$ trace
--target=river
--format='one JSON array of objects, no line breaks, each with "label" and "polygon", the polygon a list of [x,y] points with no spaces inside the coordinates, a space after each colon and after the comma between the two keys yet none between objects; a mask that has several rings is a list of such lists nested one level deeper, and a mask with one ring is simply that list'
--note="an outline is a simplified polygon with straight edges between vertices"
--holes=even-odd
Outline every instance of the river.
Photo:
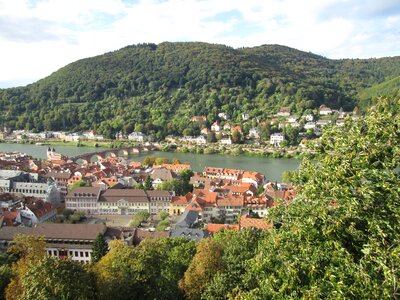
[{"label": "river", "polygon": [[[210,155],[202,154],[182,153],[160,152],[144,152],[139,154],[128,156],[127,161],[138,161],[142,162],[147,155],[153,155],[157,157],[165,157],[169,159],[176,158],[182,162],[186,162],[191,164],[193,170],[198,171],[202,171],[205,166],[228,168],[257,171],[263,173],[269,180],[276,181],[281,181],[281,176],[284,170],[295,170],[300,165],[300,160],[296,159],[286,159],[240,156],[230,156],[214,154]],[[26,153],[36,158],[40,158],[45,159],[48,146],[41,146],[29,144],[12,144],[0,143],[0,152],[7,152],[16,151]],[[80,147],[64,145],[55,146],[56,152],[69,156],[74,156],[85,153],[106,150],[105,148]]]}]

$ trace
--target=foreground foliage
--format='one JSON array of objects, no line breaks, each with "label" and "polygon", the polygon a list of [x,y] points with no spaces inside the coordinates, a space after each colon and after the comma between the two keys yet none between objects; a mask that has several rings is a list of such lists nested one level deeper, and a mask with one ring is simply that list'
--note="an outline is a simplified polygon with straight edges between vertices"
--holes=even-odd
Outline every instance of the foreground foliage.
[{"label": "foreground foliage", "polygon": [[[58,262],[52,259],[43,259],[44,243],[36,238],[17,237],[11,251],[21,258],[13,266],[12,279],[6,290],[6,299],[23,299],[33,294],[38,299],[47,293],[58,292],[66,296],[62,299],[86,299],[86,292],[95,293],[98,299],[334,299],[400,299],[398,282],[400,277],[400,170],[400,102],[380,99],[375,107],[370,110],[367,117],[357,122],[347,122],[343,128],[335,127],[325,133],[318,146],[318,155],[315,161],[304,160],[299,171],[288,176],[298,185],[298,194],[294,203],[282,203],[270,211],[269,217],[274,221],[274,229],[266,231],[249,230],[220,232],[210,239],[205,239],[198,243],[179,238],[169,239],[165,238],[144,240],[138,247],[127,247],[119,241],[114,241],[109,252],[91,266],[91,271],[79,268],[71,262]],[[80,282],[86,282],[89,289],[81,294],[68,294],[68,288],[74,281],[59,282],[65,271],[70,279],[81,276]],[[48,281],[44,286],[52,287],[45,291],[35,283],[43,280],[45,275]],[[96,281],[96,291],[91,290],[89,277]],[[2,276],[7,281],[8,271],[3,269]],[[33,247],[38,250],[37,255],[27,250]]]}]

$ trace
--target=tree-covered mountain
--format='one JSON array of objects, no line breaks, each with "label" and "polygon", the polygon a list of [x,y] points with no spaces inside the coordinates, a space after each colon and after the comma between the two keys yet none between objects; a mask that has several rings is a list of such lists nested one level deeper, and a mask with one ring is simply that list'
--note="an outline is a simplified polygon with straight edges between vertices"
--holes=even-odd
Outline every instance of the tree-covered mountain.
[{"label": "tree-covered mountain", "polygon": [[313,109],[325,104],[333,108],[351,109],[358,104],[359,94],[362,90],[400,75],[400,57],[359,60],[331,60],[317,55],[278,45],[264,45],[259,47],[234,49],[223,45],[200,43],[166,43],[157,44],[139,44],[91,58],[83,59],[68,65],[49,76],[25,87],[0,90],[0,123],[12,128],[38,130],[60,130],[73,131],[93,129],[100,133],[111,137],[117,132],[143,131],[159,139],[168,134],[195,133],[199,130],[190,121],[191,116],[206,115],[208,123],[216,120],[219,112],[227,112],[231,117],[233,123],[241,121],[241,114],[246,113],[261,120],[276,112],[283,106],[289,106],[293,112],[301,113],[308,109]]}]

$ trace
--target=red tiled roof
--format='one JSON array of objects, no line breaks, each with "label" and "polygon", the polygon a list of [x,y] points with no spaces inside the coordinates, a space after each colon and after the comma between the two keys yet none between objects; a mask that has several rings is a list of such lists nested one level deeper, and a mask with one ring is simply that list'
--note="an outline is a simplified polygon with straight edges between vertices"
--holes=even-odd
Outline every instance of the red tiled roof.
[{"label": "red tiled roof", "polygon": [[261,218],[252,218],[246,215],[242,215],[240,219],[240,228],[253,228],[264,229],[268,229],[272,228],[273,225],[272,222],[269,222],[265,219]]},{"label": "red tiled roof", "polygon": [[239,225],[224,224],[220,224],[208,223],[207,226],[206,230],[207,230],[209,234],[213,234],[219,231],[224,230],[239,230]]},{"label": "red tiled roof", "polygon": [[50,212],[55,210],[54,206],[51,203],[43,201],[44,200],[31,198],[26,200],[26,206],[34,213],[37,218],[40,218],[44,216]]}]

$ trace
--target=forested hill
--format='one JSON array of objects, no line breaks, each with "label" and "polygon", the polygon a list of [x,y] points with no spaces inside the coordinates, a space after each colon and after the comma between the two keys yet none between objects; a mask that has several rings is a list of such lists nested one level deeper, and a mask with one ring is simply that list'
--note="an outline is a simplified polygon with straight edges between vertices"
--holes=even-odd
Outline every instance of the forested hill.
[{"label": "forested hill", "polygon": [[360,91],[400,75],[400,57],[362,60],[333,60],[287,47],[275,45],[264,45],[259,47],[234,49],[226,46],[202,43],[165,43],[157,44],[142,44],[130,46],[102,55],[77,61],[59,70],[48,77],[25,87],[0,90],[0,122],[11,128],[42,130],[59,130],[74,131],[94,129],[99,133],[111,137],[117,132],[142,131],[160,138],[168,134],[195,133],[198,129],[191,126],[190,117],[197,115],[206,115],[209,123],[216,120],[219,112],[225,112],[232,116],[232,123],[240,122],[242,112],[262,120],[275,113],[283,106],[289,106],[293,112],[300,114],[308,109],[313,109],[325,104],[333,108],[353,109],[357,104]]}]

